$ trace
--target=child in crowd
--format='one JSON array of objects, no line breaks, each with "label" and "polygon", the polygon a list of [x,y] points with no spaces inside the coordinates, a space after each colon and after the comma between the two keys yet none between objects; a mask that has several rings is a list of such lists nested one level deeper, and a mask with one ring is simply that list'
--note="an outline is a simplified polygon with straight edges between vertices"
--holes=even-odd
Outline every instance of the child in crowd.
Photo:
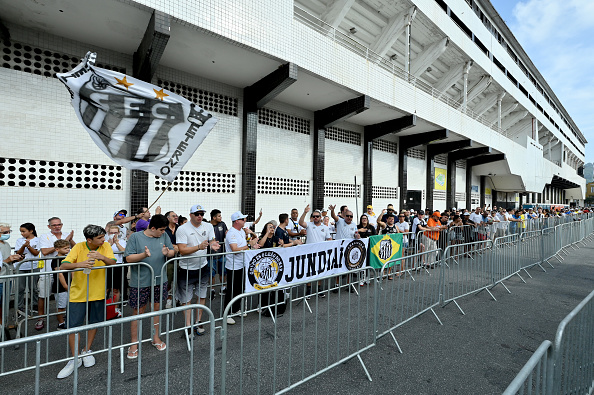
[{"label": "child in crowd", "polygon": [[[52,278],[52,291],[56,296],[57,306],[58,312],[63,313],[66,311],[68,300],[68,282],[64,273],[53,273]],[[54,247],[58,253],[58,257],[67,256],[70,251],[70,242],[60,239],[54,242]],[[66,329],[66,322],[63,314],[59,314],[56,316],[58,323],[58,330]],[[51,267],[53,271],[60,270],[60,266],[62,262],[63,258],[54,258],[51,262]]]},{"label": "child in crowd", "polygon": [[[15,246],[15,254],[21,255],[25,261],[19,264],[17,273],[23,273],[27,274],[33,271],[37,273],[37,262],[32,260],[40,254],[39,245],[39,241],[35,227],[32,223],[23,223],[20,227],[21,238],[17,239]],[[18,281],[17,297],[18,311],[21,316],[26,315],[26,308],[30,309],[33,314],[37,312],[38,294],[37,277],[33,276],[26,276]],[[30,296],[30,304],[27,305],[25,298],[25,291],[27,288]]]}]

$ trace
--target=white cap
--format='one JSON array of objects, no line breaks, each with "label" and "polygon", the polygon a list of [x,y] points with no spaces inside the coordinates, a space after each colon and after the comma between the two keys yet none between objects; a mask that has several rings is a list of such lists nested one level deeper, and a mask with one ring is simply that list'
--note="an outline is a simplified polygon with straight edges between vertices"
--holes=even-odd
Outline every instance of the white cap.
[{"label": "white cap", "polygon": [[233,222],[237,220],[242,219],[243,219],[247,217],[247,215],[242,214],[241,211],[235,211],[231,216],[232,223]]},{"label": "white cap", "polygon": [[202,205],[198,204],[194,205],[193,205],[190,210],[190,213],[194,213],[200,211],[202,211],[206,213],[206,209]]}]

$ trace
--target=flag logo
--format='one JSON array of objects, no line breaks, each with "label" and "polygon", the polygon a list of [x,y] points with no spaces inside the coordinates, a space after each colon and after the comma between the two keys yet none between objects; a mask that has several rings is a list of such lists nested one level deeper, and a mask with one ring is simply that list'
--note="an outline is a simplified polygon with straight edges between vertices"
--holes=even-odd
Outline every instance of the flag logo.
[{"label": "flag logo", "polygon": [[250,261],[248,269],[248,279],[251,285],[257,290],[261,290],[278,286],[279,281],[281,280],[284,270],[284,266],[283,261],[280,255],[273,251],[264,251],[254,256]]},{"label": "flag logo", "polygon": [[87,54],[83,62],[70,72],[57,75],[70,91],[74,109],[81,123],[101,150],[117,163],[127,168],[144,170],[172,182],[217,122],[215,117],[181,96],[132,77],[113,71],[95,67],[92,54]]},{"label": "flag logo", "polygon": [[[403,237],[402,233],[395,233],[393,234],[388,234],[369,237],[370,251],[370,266],[377,268],[382,268],[386,263],[402,257],[402,249]],[[390,264],[391,267],[394,264]]]}]

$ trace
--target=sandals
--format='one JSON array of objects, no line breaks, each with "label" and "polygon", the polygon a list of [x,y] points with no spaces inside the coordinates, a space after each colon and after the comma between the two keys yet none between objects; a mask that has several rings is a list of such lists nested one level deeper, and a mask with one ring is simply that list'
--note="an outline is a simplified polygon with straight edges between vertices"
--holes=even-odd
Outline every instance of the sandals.
[{"label": "sandals", "polygon": [[[127,356],[128,359],[137,359],[138,357],[138,348],[135,350],[131,350],[130,346],[128,349]],[[151,343],[158,351],[162,351],[166,350],[167,347],[165,343],[161,342],[159,343]]]},{"label": "sandals", "polygon": [[131,348],[128,348],[127,357],[129,359],[137,359],[138,357],[138,347],[136,350],[132,351]]},{"label": "sandals", "polygon": [[161,342],[159,343],[151,343],[158,351],[162,351],[166,350],[167,346],[165,343]]}]

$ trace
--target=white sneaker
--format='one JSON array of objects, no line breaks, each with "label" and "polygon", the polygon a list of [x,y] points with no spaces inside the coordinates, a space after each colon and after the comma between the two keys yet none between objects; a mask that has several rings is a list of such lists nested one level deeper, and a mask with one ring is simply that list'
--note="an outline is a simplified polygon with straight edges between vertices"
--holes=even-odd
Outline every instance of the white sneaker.
[{"label": "white sneaker", "polygon": [[[59,373],[57,377],[58,379],[62,379],[67,377],[71,375],[74,371],[75,367],[74,364],[74,360],[70,360],[67,364]],[[78,358],[78,367],[80,368],[82,364],[82,360]]]},{"label": "white sneaker", "polygon": [[248,313],[246,312],[240,312],[239,315],[243,317],[247,317]]},{"label": "white sneaker", "polygon": [[222,287],[224,288],[220,288],[222,289],[220,290],[219,295],[224,296],[226,293],[226,287]]},{"label": "white sneaker", "polygon": [[167,309],[173,308],[171,307],[173,306],[172,299],[167,299],[166,306]]},{"label": "white sneaker", "polygon": [[227,324],[230,325],[234,325],[236,323],[234,319],[230,317],[228,317],[227,320]]},{"label": "white sneaker", "polygon": [[92,353],[93,352],[90,350],[81,352],[82,360],[84,367],[88,368],[94,366],[96,362],[95,359],[96,358],[92,355],[87,355]]}]

